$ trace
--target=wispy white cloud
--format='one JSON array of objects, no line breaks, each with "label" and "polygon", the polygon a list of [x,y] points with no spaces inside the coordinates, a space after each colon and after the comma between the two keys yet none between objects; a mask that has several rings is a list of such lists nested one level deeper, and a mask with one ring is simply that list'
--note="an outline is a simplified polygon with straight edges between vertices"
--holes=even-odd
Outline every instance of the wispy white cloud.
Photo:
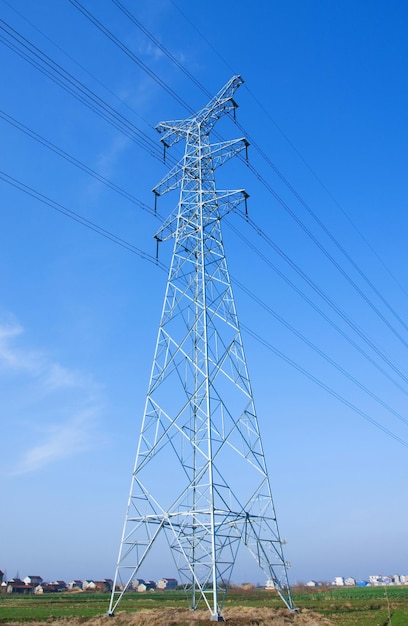
[{"label": "wispy white cloud", "polygon": [[83,373],[68,369],[56,362],[51,360],[45,352],[19,345],[24,335],[24,328],[16,322],[2,324],[0,321],[0,367],[9,371],[24,373],[28,374],[39,379],[44,390],[48,392],[71,387],[81,388],[89,384],[89,378],[84,377]]},{"label": "wispy white cloud", "polygon": [[121,135],[116,135],[109,146],[102,152],[98,155],[97,171],[107,178],[111,175],[115,165],[125,149],[130,143],[129,139]]},{"label": "wispy white cloud", "polygon": [[[16,385],[16,393],[23,395],[27,384],[30,391],[26,396],[25,408],[31,415],[38,400],[46,409],[47,417],[43,416],[33,424],[32,418],[23,433],[27,437],[26,449],[21,451],[20,458],[10,470],[10,475],[20,475],[39,470],[45,467],[78,454],[101,442],[101,438],[95,436],[102,411],[99,387],[86,372],[71,370],[52,360],[46,352],[32,349],[25,345],[24,328],[15,321],[6,324],[0,322],[0,370],[9,375],[19,374],[19,381]],[[24,436],[20,442],[24,447]],[[69,395],[63,393],[69,388]]]},{"label": "wispy white cloud", "polygon": [[78,387],[82,385],[83,379],[77,372],[71,371],[57,363],[47,363],[43,372],[44,384],[49,391],[57,390],[71,387]]},{"label": "wispy white cloud", "polygon": [[0,363],[10,368],[17,370],[30,370],[35,369],[35,360],[32,355],[26,352],[24,355],[20,352],[12,345],[14,340],[23,333],[23,328],[17,322],[8,322],[10,323],[0,324]]},{"label": "wispy white cloud", "polygon": [[93,435],[97,410],[95,407],[90,409],[85,409],[64,423],[55,425],[48,426],[41,434],[41,440],[35,443],[32,447],[25,451],[16,465],[11,471],[11,475],[20,475],[30,473],[41,469],[49,465],[74,456],[91,448],[94,444],[94,439]]},{"label": "wispy white cloud", "polygon": [[156,61],[165,57],[164,52],[156,45],[152,41],[148,41],[144,43],[139,42],[137,53],[146,57],[151,61]]}]

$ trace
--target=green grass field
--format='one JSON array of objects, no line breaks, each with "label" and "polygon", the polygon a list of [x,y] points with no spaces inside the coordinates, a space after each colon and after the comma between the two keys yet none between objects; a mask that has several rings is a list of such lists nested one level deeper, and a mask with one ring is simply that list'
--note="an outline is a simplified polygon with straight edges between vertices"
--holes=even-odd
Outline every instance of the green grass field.
[{"label": "green grass field", "polygon": [[[338,626],[408,626],[408,587],[370,587],[368,588],[343,588],[306,591],[294,589],[294,601],[305,621],[299,623],[317,624],[326,622]],[[30,595],[25,596],[7,595],[0,595],[0,624],[47,622],[64,619],[65,623],[72,619],[76,623],[85,623],[98,616],[104,616],[107,611],[110,595],[99,593],[60,593],[40,596]],[[273,593],[260,589],[244,591],[229,590],[223,609],[227,623],[267,625],[274,623],[270,616],[262,618],[261,609],[282,609],[282,603]],[[162,623],[166,623],[165,618],[166,611],[189,608],[185,594],[180,591],[169,592],[132,593],[126,594],[120,605],[121,616],[125,613],[138,613],[153,610],[162,616]],[[242,608],[240,620],[228,618],[228,611],[232,614],[238,607]],[[316,616],[307,621],[308,612]],[[177,623],[169,619],[168,623],[177,626]],[[251,618],[251,610],[258,616]],[[322,618],[321,622],[316,620],[318,615]],[[109,621],[113,626],[116,620]]]}]

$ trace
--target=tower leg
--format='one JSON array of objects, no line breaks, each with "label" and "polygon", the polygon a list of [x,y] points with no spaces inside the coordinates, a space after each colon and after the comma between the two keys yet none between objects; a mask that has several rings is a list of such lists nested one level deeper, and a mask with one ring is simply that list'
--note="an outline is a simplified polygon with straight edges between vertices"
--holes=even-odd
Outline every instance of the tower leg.
[{"label": "tower leg", "polygon": [[213,622],[224,622],[224,621],[223,617],[219,614],[218,613],[216,614],[212,614],[210,618],[210,621]]}]

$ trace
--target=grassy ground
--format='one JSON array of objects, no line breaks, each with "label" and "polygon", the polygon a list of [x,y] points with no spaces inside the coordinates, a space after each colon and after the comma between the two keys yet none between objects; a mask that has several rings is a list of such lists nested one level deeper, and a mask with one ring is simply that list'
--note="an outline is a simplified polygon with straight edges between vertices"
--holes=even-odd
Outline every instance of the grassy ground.
[{"label": "grassy ground", "polygon": [[[285,626],[291,624],[298,626],[408,626],[408,587],[372,587],[314,590],[307,593],[303,590],[293,589],[294,601],[300,612],[293,615],[282,607],[282,602],[273,593],[262,590],[229,590],[224,607],[223,614],[228,626]],[[64,593],[39,596],[24,596],[8,595],[0,596],[0,624],[19,624],[30,621],[33,625],[61,623],[72,625],[99,626],[107,623],[111,626],[198,626],[209,624],[209,613],[205,610],[190,612],[184,592],[171,592],[129,593],[123,599],[113,621],[106,616],[109,600],[109,595],[98,593]]]}]

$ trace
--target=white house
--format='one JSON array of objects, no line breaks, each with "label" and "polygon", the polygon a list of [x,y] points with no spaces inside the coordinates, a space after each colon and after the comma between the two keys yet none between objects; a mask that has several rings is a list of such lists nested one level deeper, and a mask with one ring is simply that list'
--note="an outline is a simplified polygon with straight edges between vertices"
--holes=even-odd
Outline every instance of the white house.
[{"label": "white house", "polygon": [[23,579],[24,584],[28,585],[32,585],[34,587],[40,585],[43,581],[42,577],[40,576],[28,576]]},{"label": "white house", "polygon": [[88,581],[86,580],[82,582],[82,587],[83,591],[95,591],[96,587],[96,585],[94,581],[90,580]]},{"label": "white house", "polygon": [[157,583],[156,589],[161,590],[167,590],[176,589],[177,585],[178,584],[176,579],[172,578],[161,578]]},{"label": "white house", "polygon": [[70,582],[69,582],[67,586],[68,590],[72,591],[73,590],[82,590],[82,581],[80,580],[74,580]]}]

